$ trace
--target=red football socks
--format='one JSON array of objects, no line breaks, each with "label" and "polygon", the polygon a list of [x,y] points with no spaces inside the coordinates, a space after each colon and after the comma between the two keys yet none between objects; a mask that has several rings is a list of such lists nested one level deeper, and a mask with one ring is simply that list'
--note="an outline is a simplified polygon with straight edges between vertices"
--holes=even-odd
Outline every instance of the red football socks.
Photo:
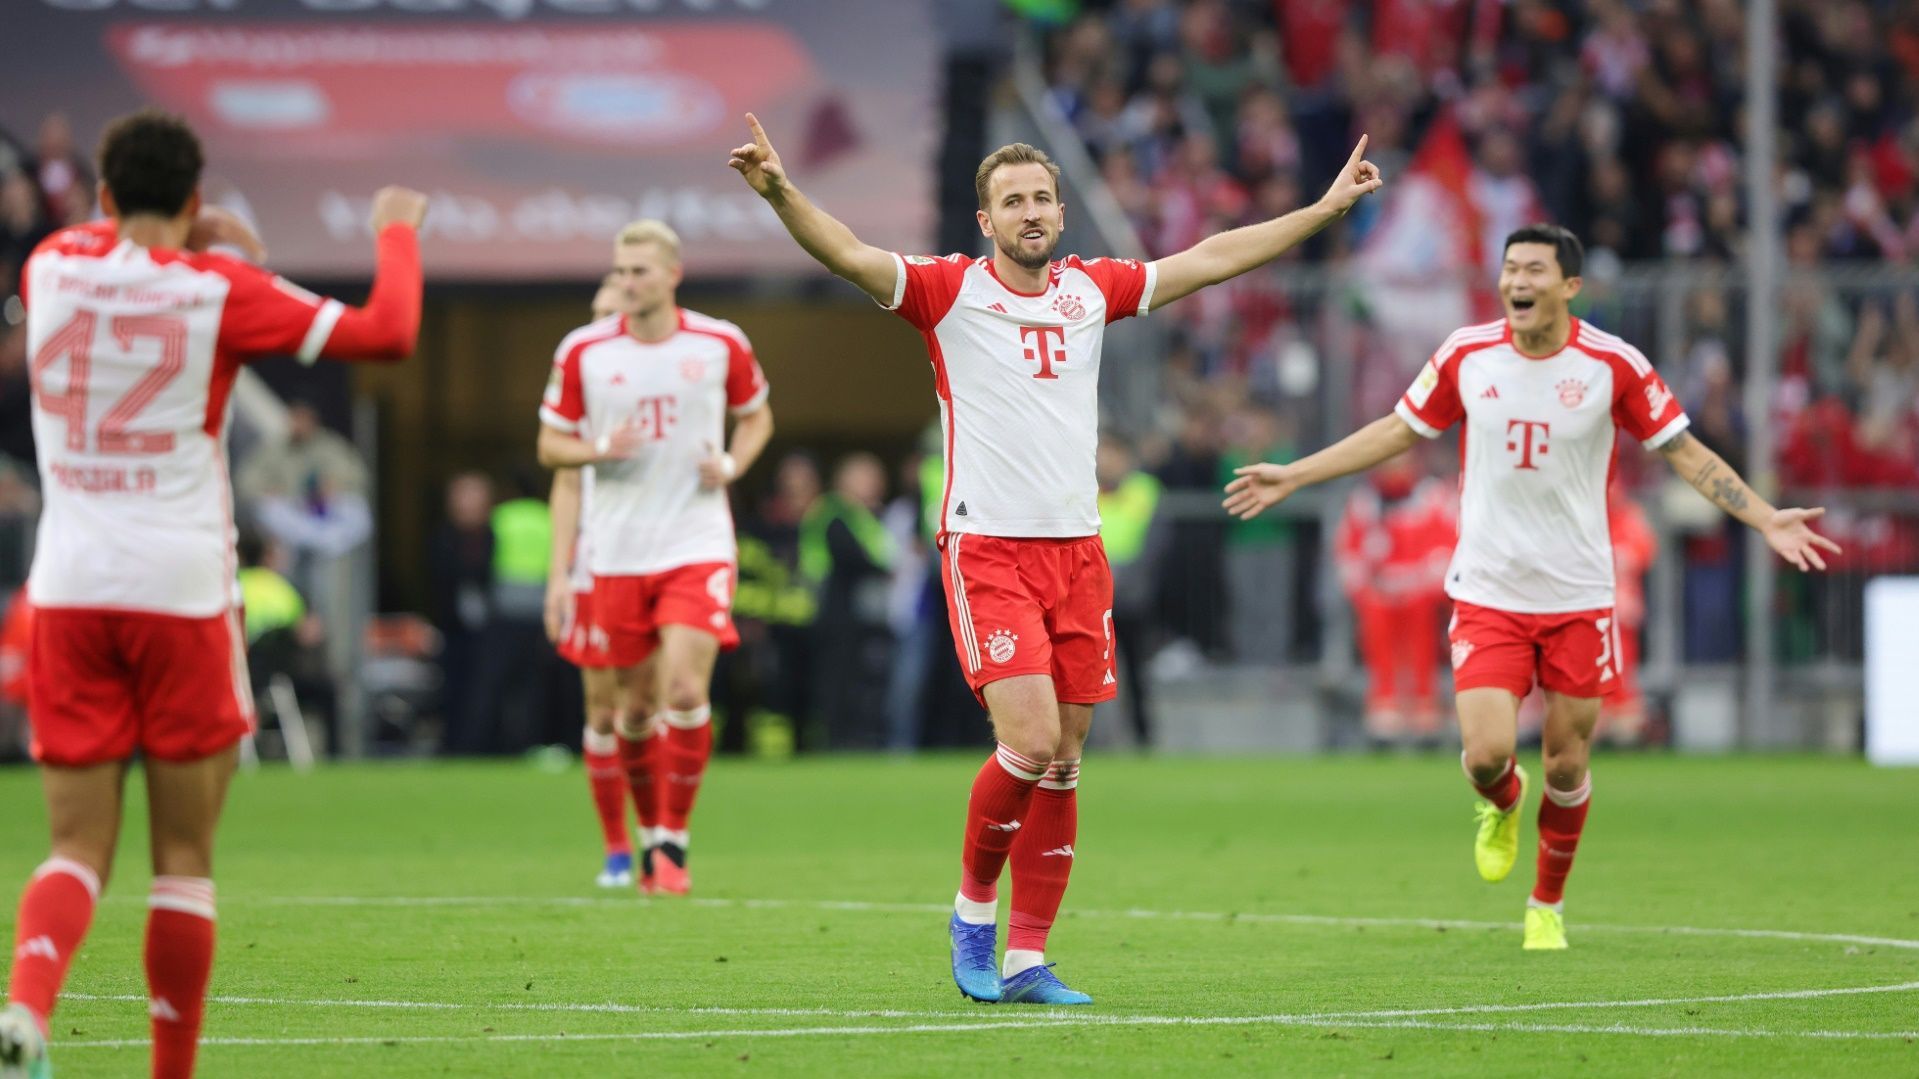
[{"label": "red football socks", "polygon": [[145,947],[145,964],[148,983],[153,1047],[152,1070],[153,1079],[186,1079],[192,1075],[215,946],[214,884],[209,879],[178,876],[158,876],[153,881]]},{"label": "red football socks", "polygon": [[619,756],[633,800],[638,821],[643,830],[657,827],[659,822],[660,804],[656,783],[664,738],[650,728],[635,739],[622,730],[619,734]]},{"label": "red football socks", "polygon": [[997,898],[997,883],[1024,820],[1036,786],[1049,764],[1032,760],[1001,744],[977,774],[971,791],[962,856],[963,869],[960,893],[965,899],[979,903],[994,903]]},{"label": "red football socks", "polygon": [[1569,792],[1558,791],[1548,784],[1542,798],[1538,820],[1539,840],[1536,884],[1531,897],[1536,904],[1553,905],[1562,902],[1566,880],[1571,868],[1589,808],[1592,782],[1589,772],[1578,788]]},{"label": "red football socks", "polygon": [[660,826],[671,832],[686,832],[712,748],[712,730],[710,722],[710,706],[702,705],[687,711],[664,711],[665,733],[660,776],[662,803]]},{"label": "red football socks", "polygon": [[20,900],[13,965],[9,986],[8,1001],[30,1008],[45,1029],[73,956],[86,935],[100,891],[99,877],[91,868],[75,860],[57,856],[47,860],[34,873]]},{"label": "red football socks", "polygon": [[625,823],[625,806],[627,798],[627,775],[621,760],[619,738],[612,733],[600,734],[588,727],[583,733],[583,758],[592,798],[602,831],[605,851],[608,855],[630,853],[631,845]]},{"label": "red football socks", "polygon": [[1079,760],[1055,760],[1034,790],[1023,827],[1016,833],[1011,853],[1012,898],[1008,923],[1007,949],[1042,953],[1065,892],[1073,864],[1077,822],[1076,788],[1078,780]]}]

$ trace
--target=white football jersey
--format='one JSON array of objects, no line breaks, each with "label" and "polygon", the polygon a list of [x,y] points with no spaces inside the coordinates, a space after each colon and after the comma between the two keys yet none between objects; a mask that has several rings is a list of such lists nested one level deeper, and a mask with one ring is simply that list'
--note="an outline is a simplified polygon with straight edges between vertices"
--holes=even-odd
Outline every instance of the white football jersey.
[{"label": "white football jersey", "polygon": [[1132,260],[1070,257],[1052,264],[1045,289],[1035,295],[1017,292],[1000,281],[989,258],[896,256],[899,278],[889,306],[923,332],[933,367],[945,443],[945,487],[941,502],[941,531],[1012,537],[1085,537],[1099,532],[1095,467],[1099,415],[1097,389],[1105,325],[1121,318],[1149,313],[1157,267]]},{"label": "white football jersey", "polygon": [[1528,357],[1516,349],[1506,320],[1455,331],[1434,355],[1396,407],[1396,413],[1421,435],[1432,439],[1463,419],[1459,541],[1446,576],[1446,592],[1456,600],[1509,612],[1543,614],[1603,609],[1614,606],[1614,567],[1608,515],[1608,494],[1618,429],[1623,428],[1650,450],[1664,445],[1689,427],[1689,419],[1643,354],[1621,339],[1574,318],[1567,346],[1548,358]]},{"label": "white football jersey", "polygon": [[23,277],[33,398],[32,420],[45,499],[27,592],[36,607],[143,611],[190,617],[219,616],[239,603],[233,545],[235,530],[225,448],[230,392],[241,364],[260,355],[294,354],[309,362],[324,351],[344,308],[251,265],[219,255],[144,248],[118,238],[111,221],[62,230],[46,240],[26,264]]},{"label": "white football jersey", "polygon": [[542,422],[567,434],[593,439],[626,423],[637,426],[645,442],[628,460],[586,466],[593,495],[583,501],[581,524],[589,567],[596,577],[647,575],[686,565],[736,561],[734,530],[726,489],[700,489],[698,462],[726,448],[726,414],[743,415],[764,407],[769,387],[745,335],[732,323],[682,310],[677,331],[659,342],[641,342],[628,333],[625,316],[613,316],[573,331],[561,342],[540,412]]},{"label": "white football jersey", "polygon": [[590,513],[594,477],[591,467],[581,469],[580,500],[576,525],[576,536],[569,578],[570,589],[575,593],[590,592],[593,587],[593,577],[591,567],[591,544],[586,525]]}]

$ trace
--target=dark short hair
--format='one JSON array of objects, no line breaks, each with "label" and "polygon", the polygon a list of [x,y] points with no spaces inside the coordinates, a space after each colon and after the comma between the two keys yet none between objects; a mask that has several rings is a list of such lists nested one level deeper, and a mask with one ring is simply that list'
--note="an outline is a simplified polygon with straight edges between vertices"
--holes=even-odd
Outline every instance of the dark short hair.
[{"label": "dark short hair", "polygon": [[121,215],[152,214],[173,218],[185,209],[199,182],[204,162],[200,141],[182,118],[156,109],[145,109],[114,120],[103,135],[98,155],[100,174]]},{"label": "dark short hair", "polygon": [[1502,253],[1515,244],[1528,243],[1544,244],[1554,248],[1557,260],[1564,276],[1570,278],[1579,276],[1583,268],[1584,249],[1580,240],[1572,231],[1562,226],[1541,223],[1525,226],[1513,232],[1506,238]]}]

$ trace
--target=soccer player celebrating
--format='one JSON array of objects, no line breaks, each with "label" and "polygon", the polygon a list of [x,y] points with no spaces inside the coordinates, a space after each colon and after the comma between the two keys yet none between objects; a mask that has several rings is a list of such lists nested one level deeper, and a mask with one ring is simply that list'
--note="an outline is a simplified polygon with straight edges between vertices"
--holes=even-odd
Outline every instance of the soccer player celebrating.
[{"label": "soccer player celebrating", "polygon": [[[681,309],[674,298],[682,276],[680,239],[662,222],[645,220],[627,225],[616,239],[613,277],[630,297],[625,312],[575,330],[561,342],[540,412],[539,459],[548,468],[585,468],[593,489],[584,517],[593,585],[587,634],[604,637],[602,658],[618,686],[611,724],[642,828],[641,890],[682,896],[690,890],[688,821],[711,749],[709,686],[718,651],[739,643],[730,615],[737,554],[726,487],[759,456],[774,430],[767,383],[745,335],[734,324]],[[720,452],[729,413],[735,420],[728,448]]]},{"label": "soccer player celebrating", "polygon": [[53,854],[34,873],[20,901],[8,1006],[0,1015],[0,1069],[45,1076],[49,1016],[109,874],[119,829],[124,775],[136,751],[145,758],[154,867],[145,948],[155,1077],[191,1075],[214,948],[213,841],[217,817],[253,712],[240,627],[226,444],[230,393],[241,364],[264,355],[393,361],[412,353],[420,323],[422,281],[416,233],[426,209],[426,196],[394,187],[377,192],[371,205],[378,260],[371,296],[363,309],[316,296],[247,263],[201,250],[200,142],[182,120],[144,111],[110,125],[99,152],[100,202],[109,219],[56,232],[28,259],[23,276],[36,438],[45,503],[27,589],[36,614],[29,667],[34,746],[49,807]]},{"label": "soccer player celebrating", "polygon": [[1644,356],[1630,344],[1569,315],[1568,304],[1581,290],[1582,244],[1565,228],[1535,224],[1508,236],[1498,285],[1506,318],[1456,331],[1443,343],[1390,414],[1318,453],[1289,464],[1249,464],[1226,487],[1225,509],[1247,520],[1305,487],[1373,467],[1462,421],[1463,485],[1459,540],[1445,582],[1455,605],[1450,637],[1465,770],[1481,799],[1474,860],[1485,881],[1503,881],[1517,860],[1520,807],[1528,779],[1514,759],[1518,703],[1538,684],[1547,700],[1541,752],[1546,788],[1540,807],[1536,884],[1526,909],[1523,945],[1527,950],[1564,949],[1563,892],[1590,804],[1589,751],[1602,696],[1620,676],[1614,562],[1608,526],[1607,491],[1618,428],[1665,456],[1674,471],[1722,509],[1759,532],[1774,550],[1801,570],[1826,568],[1820,552],[1840,549],[1808,526],[1822,509],[1775,509],[1688,431],[1689,419]]},{"label": "soccer player celebrating", "polygon": [[[950,618],[964,675],[989,712],[998,746],[973,782],[962,849],[962,874],[949,928],[953,977],[964,995],[980,1001],[1085,1005],[1091,998],[1060,983],[1043,955],[1074,862],[1080,757],[1096,703],[1114,698],[1111,574],[1097,533],[1097,384],[1104,327],[1263,265],[1331,223],[1382,182],[1360,142],[1321,201],[1283,217],[1216,235],[1159,262],[1053,257],[1064,223],[1057,168],[1043,152],[1024,144],[1006,145],[985,158],[975,173],[979,228],[994,246],[991,256],[903,256],[866,244],[797,190],[756,118],[747,115],[752,141],[734,150],[729,164],[770,204],[797,242],[817,260],[923,331],[932,364],[946,446],[939,537]],[[1010,857],[1014,884],[1004,964],[996,963],[997,884]]]},{"label": "soccer player celebrating", "polygon": [[[605,659],[606,636],[592,616],[593,577],[589,567],[589,541],[580,525],[584,506],[590,502],[592,489],[584,468],[556,468],[549,500],[554,550],[565,553],[552,561],[544,606],[545,630],[562,657],[580,669],[586,718],[582,737],[584,765],[604,844],[604,864],[595,882],[603,889],[634,885],[632,850],[624,816],[629,787],[620,759],[615,723],[619,694],[617,674]],[[607,274],[590,307],[595,323],[629,312],[633,297],[614,274]],[[658,825],[649,812],[645,825]]]}]

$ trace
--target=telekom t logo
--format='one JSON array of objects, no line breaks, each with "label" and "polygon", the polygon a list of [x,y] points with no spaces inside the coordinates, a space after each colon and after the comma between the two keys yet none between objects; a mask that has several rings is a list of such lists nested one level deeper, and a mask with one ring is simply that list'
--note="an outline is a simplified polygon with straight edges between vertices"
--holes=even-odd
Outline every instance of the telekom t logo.
[{"label": "telekom t logo", "polygon": [[1065,329],[1058,326],[1020,326],[1021,339],[1028,342],[1023,353],[1025,359],[1039,363],[1039,370],[1032,376],[1037,379],[1058,379],[1052,368],[1055,362],[1064,363],[1066,359],[1064,348]]},{"label": "telekom t logo", "polygon": [[636,404],[633,421],[644,439],[650,441],[665,441],[677,421],[677,397],[669,396],[642,397]]},{"label": "telekom t logo", "polygon": [[[1508,450],[1521,453],[1521,461],[1514,467],[1521,470],[1538,470],[1533,461],[1534,455],[1545,456],[1549,450],[1547,439],[1550,433],[1550,423],[1518,419],[1511,419],[1508,424]],[[1515,427],[1519,429],[1518,435],[1514,434]]]}]

